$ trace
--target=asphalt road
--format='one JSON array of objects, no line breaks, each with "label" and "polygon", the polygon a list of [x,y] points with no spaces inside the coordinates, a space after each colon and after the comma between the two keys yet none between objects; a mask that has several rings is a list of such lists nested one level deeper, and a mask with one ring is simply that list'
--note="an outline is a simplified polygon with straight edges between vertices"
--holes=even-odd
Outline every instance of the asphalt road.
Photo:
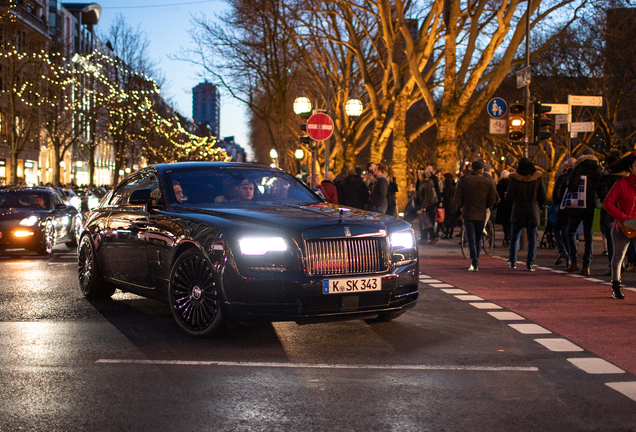
[{"label": "asphalt road", "polygon": [[577,353],[554,351],[535,341],[538,336],[524,333],[450,292],[429,279],[422,279],[419,305],[391,323],[369,324],[359,321],[301,326],[289,322],[223,330],[209,340],[194,339],[178,329],[166,305],[117,291],[112,301],[86,301],[77,287],[74,253],[60,245],[49,258],[18,254],[0,256],[0,431],[430,431],[627,431],[636,429],[636,402],[607,383],[636,381],[632,373],[610,374],[588,373],[570,360],[597,357],[586,350]]}]

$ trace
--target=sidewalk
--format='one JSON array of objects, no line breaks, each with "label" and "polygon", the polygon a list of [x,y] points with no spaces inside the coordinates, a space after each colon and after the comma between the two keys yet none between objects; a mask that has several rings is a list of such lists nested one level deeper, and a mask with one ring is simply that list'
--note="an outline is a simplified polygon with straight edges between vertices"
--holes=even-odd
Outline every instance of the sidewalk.
[{"label": "sidewalk", "polygon": [[[608,258],[602,255],[602,240],[595,241],[590,277],[583,277],[578,274],[563,273],[564,265],[556,267],[553,263],[557,255],[556,250],[538,248],[535,263],[538,267],[536,272],[527,272],[525,264],[525,251],[518,252],[518,265],[516,269],[507,268],[506,262],[508,253],[506,248],[501,247],[502,236],[497,235],[498,248],[493,249],[492,257],[481,254],[479,273],[468,272],[469,260],[463,258],[459,244],[459,238],[441,240],[435,245],[420,245],[420,267],[421,273],[462,289],[516,313],[588,350],[630,372],[636,374],[636,328],[633,323],[636,312],[636,287],[636,273],[625,273],[623,277],[625,300],[611,299],[610,277],[604,275],[608,268]],[[579,252],[581,257],[583,245],[581,241]]]}]

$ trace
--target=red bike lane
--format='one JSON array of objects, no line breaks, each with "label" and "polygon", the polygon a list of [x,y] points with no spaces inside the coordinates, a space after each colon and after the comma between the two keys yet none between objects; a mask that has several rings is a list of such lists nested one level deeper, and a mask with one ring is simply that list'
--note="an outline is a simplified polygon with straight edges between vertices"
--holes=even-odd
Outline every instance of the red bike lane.
[{"label": "red bike lane", "polygon": [[636,375],[636,291],[624,290],[625,300],[611,299],[611,286],[599,282],[539,268],[534,272],[528,272],[521,262],[517,269],[509,269],[505,260],[484,256],[480,257],[480,272],[467,272],[468,260],[455,256],[420,256],[420,274],[429,276],[464,290],[511,311],[553,332],[561,335],[574,343],[625,370]]}]

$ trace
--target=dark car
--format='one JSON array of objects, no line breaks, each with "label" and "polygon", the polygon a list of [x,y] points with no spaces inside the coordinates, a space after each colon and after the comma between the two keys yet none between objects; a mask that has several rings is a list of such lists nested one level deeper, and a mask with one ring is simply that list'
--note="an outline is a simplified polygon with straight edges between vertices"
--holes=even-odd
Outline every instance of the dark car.
[{"label": "dark car", "polygon": [[78,250],[80,288],[87,297],[110,297],[116,288],[167,302],[178,325],[193,336],[209,336],[224,319],[231,323],[258,321],[293,321],[305,323],[350,319],[392,320],[414,305],[418,297],[418,255],[411,225],[398,218],[325,203],[304,184],[284,171],[264,166],[234,163],[188,162],[150,166],[132,175],[110,192],[99,207],[88,214]]},{"label": "dark car", "polygon": [[28,249],[44,255],[49,254],[56,244],[64,242],[70,248],[77,246],[77,241],[81,232],[82,221],[81,216],[75,208],[63,202],[55,190],[47,187],[20,187],[16,188],[8,188],[0,190],[0,250],[13,249]]}]

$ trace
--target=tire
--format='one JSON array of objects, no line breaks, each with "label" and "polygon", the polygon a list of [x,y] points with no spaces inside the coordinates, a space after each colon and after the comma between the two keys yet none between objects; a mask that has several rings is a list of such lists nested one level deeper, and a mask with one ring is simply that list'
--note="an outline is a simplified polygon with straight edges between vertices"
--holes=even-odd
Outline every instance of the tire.
[{"label": "tire", "polygon": [[37,255],[49,255],[55,245],[56,240],[55,237],[55,230],[51,222],[52,221],[47,221],[45,225],[44,229],[42,233],[42,238],[40,244],[36,250]]},{"label": "tire", "polygon": [[103,299],[110,298],[114,293],[116,289],[114,285],[105,282],[99,268],[94,249],[90,235],[87,234],[82,237],[78,248],[78,276],[80,288],[85,297],[90,298],[96,298]]},{"label": "tire", "polygon": [[397,312],[392,312],[380,313],[376,318],[363,320],[367,323],[370,323],[387,322],[395,319],[399,317],[406,312],[404,311],[399,311]]},{"label": "tire", "polygon": [[72,238],[71,240],[66,242],[66,246],[70,249],[77,247],[82,228],[82,218],[80,214],[78,214],[75,219],[75,221],[73,225],[73,231]]},{"label": "tire", "polygon": [[495,236],[494,227],[491,220],[489,220],[485,227],[482,242],[482,247],[484,251],[487,255],[492,255],[492,249],[494,245],[495,241]]},{"label": "tire", "polygon": [[468,248],[467,239],[466,233],[464,228],[462,227],[461,237],[461,241],[460,242],[462,254],[464,258],[469,258],[470,256]]},{"label": "tire", "polygon": [[197,249],[189,249],[179,256],[176,260],[171,271],[169,289],[169,303],[174,319],[180,327],[192,336],[201,337],[209,337],[216,331],[222,320],[220,296],[211,266],[206,258]]}]

